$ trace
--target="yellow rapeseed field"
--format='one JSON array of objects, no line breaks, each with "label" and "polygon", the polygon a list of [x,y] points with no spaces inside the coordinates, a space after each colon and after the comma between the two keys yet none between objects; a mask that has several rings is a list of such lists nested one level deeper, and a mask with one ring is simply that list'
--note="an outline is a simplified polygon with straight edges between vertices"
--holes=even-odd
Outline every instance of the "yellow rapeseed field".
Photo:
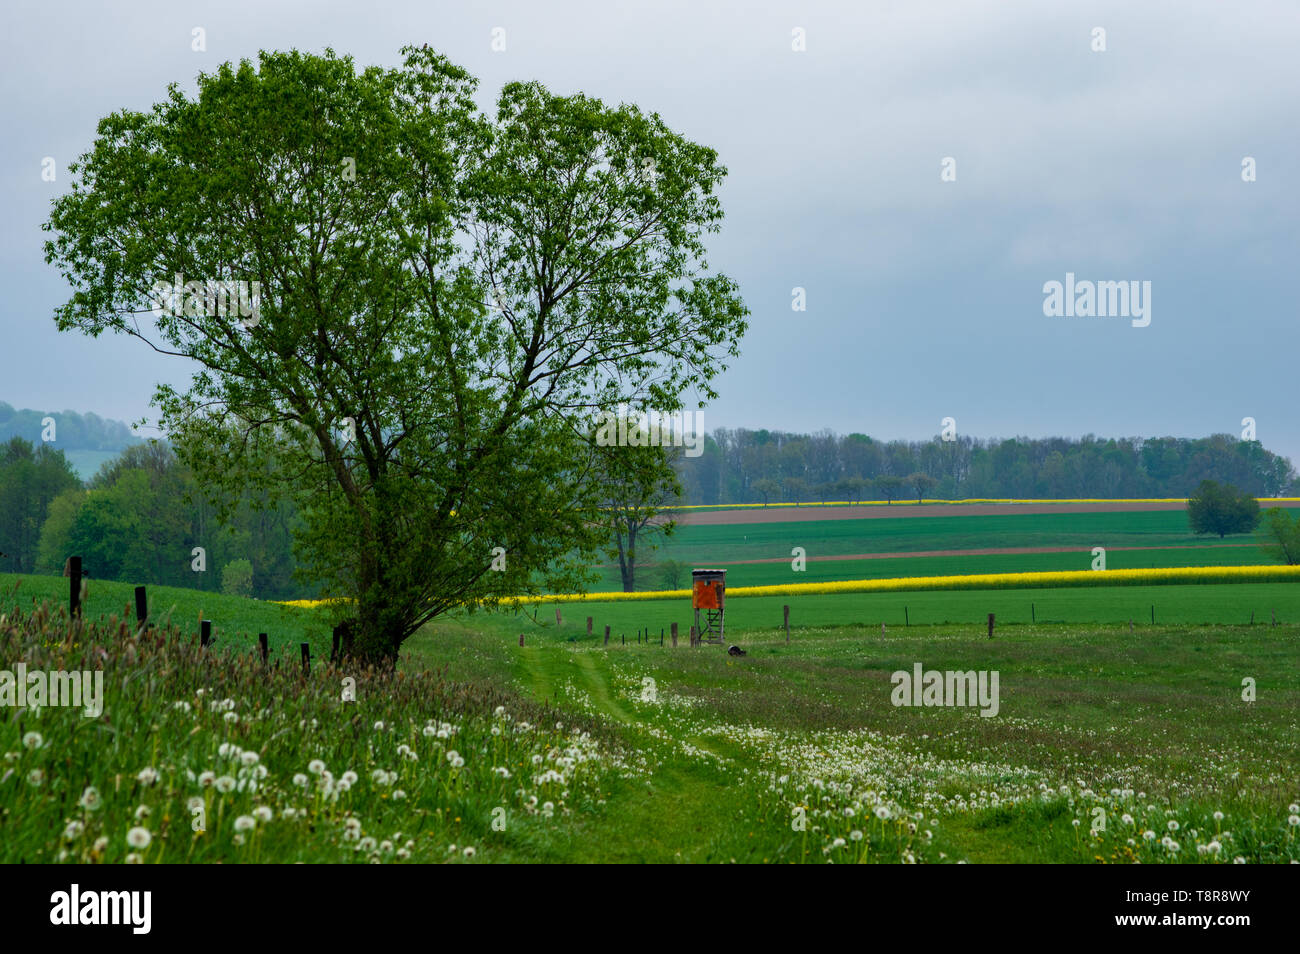
[{"label": "yellow rapeseed field", "polygon": [[[725,592],[728,599],[771,596],[826,595],[878,592],[1147,585],[1290,582],[1300,582],[1300,566],[1268,565],[1224,566],[1032,572],[908,577],[812,583],[800,583],[730,588]],[[609,602],[690,599],[690,589],[668,591],[604,592],[506,597],[501,602],[511,605],[569,602]],[[327,600],[287,600],[280,605],[310,608],[325,605]]]},{"label": "yellow rapeseed field", "polygon": [[[1035,572],[910,577],[728,588],[727,599],[768,596],[819,595],[900,591],[1026,588],[1227,583],[1300,582],[1300,566],[1255,565],[1251,566],[1227,566]],[[611,592],[581,594],[559,594],[512,598],[514,603],[573,602],[602,602],[690,598],[690,590],[684,589],[675,591]]]}]

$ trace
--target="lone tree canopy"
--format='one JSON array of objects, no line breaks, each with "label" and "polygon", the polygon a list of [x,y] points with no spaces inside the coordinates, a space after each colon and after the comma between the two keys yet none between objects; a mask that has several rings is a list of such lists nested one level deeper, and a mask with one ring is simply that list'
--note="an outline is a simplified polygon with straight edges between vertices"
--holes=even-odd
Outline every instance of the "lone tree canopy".
[{"label": "lone tree canopy", "polygon": [[1210,480],[1203,480],[1193,495],[1188,499],[1187,507],[1191,529],[1197,534],[1214,533],[1223,538],[1226,534],[1250,532],[1254,530],[1260,521],[1260,510],[1258,502],[1254,496],[1242,492],[1230,484],[1222,485]]},{"label": "lone tree canopy", "polygon": [[[306,522],[298,543],[300,573],[348,602],[353,656],[391,663],[402,641],[435,616],[456,607],[494,604],[502,595],[581,586],[609,530],[600,508],[608,489],[593,480],[592,416],[620,405],[680,411],[688,386],[703,400],[747,326],[735,283],[708,270],[703,239],[723,218],[716,191],[725,174],[714,151],[687,140],[635,106],[609,107],[586,95],[556,96],[535,82],[505,85],[492,118],[477,111],[472,76],[430,50],[406,47],[402,68],[355,68],[351,58],[273,52],[198,77],[195,99],[174,86],[149,112],[120,111],[101,120],[92,150],[70,167],[76,179],[49,216],[46,257],[70,282],[74,294],[55,314],[60,329],[128,334],[196,366],[187,391],[159,384],[155,397],[165,429],[198,479],[217,490],[258,486],[297,496]],[[667,467],[662,448],[642,448],[640,483]]]}]

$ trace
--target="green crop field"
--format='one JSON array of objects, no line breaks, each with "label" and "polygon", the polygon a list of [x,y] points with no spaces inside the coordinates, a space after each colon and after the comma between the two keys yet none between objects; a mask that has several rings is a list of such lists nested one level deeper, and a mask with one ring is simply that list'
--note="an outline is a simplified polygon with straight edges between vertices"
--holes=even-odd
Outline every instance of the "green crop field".
[{"label": "green crop field", "polygon": [[[952,574],[1089,569],[1093,547],[1106,547],[1108,568],[1125,568],[1257,564],[1276,562],[1256,535],[1237,535],[1220,540],[1191,533],[1184,511],[1157,511],[1044,514],[964,515],[955,507],[953,516],[876,519],[832,519],[797,522],[682,525],[648,555],[643,551],[637,579],[638,590],[663,589],[657,565],[669,559],[690,566],[727,568],[730,586],[766,585],[793,581],[792,548],[801,547],[810,559],[798,578],[805,582]],[[930,551],[966,551],[1029,547],[1070,547],[1076,552],[1019,554],[953,553],[945,556],[909,557],[910,553]],[[603,566],[593,590],[621,590],[621,579],[615,566]],[[845,557],[866,553],[898,556],[860,560],[814,558]],[[737,520],[758,511],[736,511]],[[736,561],[775,560],[772,564]]]}]

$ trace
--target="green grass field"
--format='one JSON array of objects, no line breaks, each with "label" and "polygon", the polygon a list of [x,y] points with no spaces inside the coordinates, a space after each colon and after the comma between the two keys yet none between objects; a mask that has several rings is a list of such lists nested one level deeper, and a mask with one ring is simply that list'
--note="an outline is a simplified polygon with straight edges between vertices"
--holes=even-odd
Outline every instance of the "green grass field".
[{"label": "green grass field", "polygon": [[[198,635],[200,615],[211,622],[214,645],[250,650],[256,648],[258,632],[266,632],[272,652],[282,652],[298,659],[300,642],[309,642],[313,657],[329,652],[331,627],[326,611],[285,607],[280,604],[182,588],[146,585],[150,622],[176,624],[186,632]],[[18,608],[29,610],[44,601],[66,609],[69,597],[69,580],[55,576],[0,574],[0,614]],[[88,621],[113,616],[134,620],[134,584],[91,579],[82,612]]]},{"label": "green grass field", "polygon": [[[573,602],[441,617],[403,645],[397,678],[328,667],[328,613],[186,590],[149,586],[154,631],[132,636],[132,585],[91,581],[84,628],[68,629],[64,578],[0,576],[0,653],[43,670],[104,669],[106,702],[99,718],[60,706],[12,707],[0,724],[0,861],[289,862],[902,862],[1249,863],[1300,860],[1300,665],[1300,587],[1291,582],[734,597],[727,602],[727,641],[747,650],[737,658],[718,646],[688,647],[689,599]],[[702,528],[693,545],[712,551],[737,530],[724,552],[751,559],[814,528],[846,553],[883,550],[850,537],[865,524],[898,553],[934,548],[943,523],[942,547],[1047,545],[1087,538],[1081,554],[937,557],[852,561],[853,576],[1086,568],[1091,545],[1123,546],[1075,518],[1122,517],[1141,529],[1127,539],[1184,543],[1164,513],[1001,518],[987,517],[766,525],[755,542],[739,527]],[[893,673],[924,670],[997,673],[996,706],[895,706]],[[1208,554],[1203,565],[1258,561],[1253,547],[1110,552],[1110,569],[1162,554]],[[729,572],[729,584],[790,581],[785,563],[753,566],[754,579]],[[266,667],[250,652],[260,631],[269,633],[280,665]],[[216,622],[212,650],[196,647],[199,615]],[[296,661],[298,642],[312,643],[314,667],[305,675]],[[657,641],[674,621],[681,627],[679,647]],[[792,606],[789,642],[781,624],[785,604]]]}]

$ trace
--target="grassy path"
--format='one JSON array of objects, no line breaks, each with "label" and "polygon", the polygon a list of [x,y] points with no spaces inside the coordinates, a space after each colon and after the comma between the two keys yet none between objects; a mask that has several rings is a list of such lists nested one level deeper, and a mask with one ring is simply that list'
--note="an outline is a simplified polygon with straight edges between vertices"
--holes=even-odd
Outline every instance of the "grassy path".
[{"label": "grassy path", "polygon": [[[727,777],[714,766],[696,759],[664,760],[645,782],[626,781],[620,791],[611,792],[605,813],[587,818],[575,849],[583,861],[667,863],[729,860],[716,854],[710,834],[734,818],[735,810],[725,799]],[[559,699],[562,686],[569,681],[589,698],[597,711],[618,723],[629,726],[646,724],[630,707],[622,703],[611,688],[603,657],[590,652],[525,647],[517,657],[516,670],[520,681],[538,700]],[[703,749],[709,740],[694,738],[686,740]],[[595,853],[590,849],[593,843],[600,846]]]}]

